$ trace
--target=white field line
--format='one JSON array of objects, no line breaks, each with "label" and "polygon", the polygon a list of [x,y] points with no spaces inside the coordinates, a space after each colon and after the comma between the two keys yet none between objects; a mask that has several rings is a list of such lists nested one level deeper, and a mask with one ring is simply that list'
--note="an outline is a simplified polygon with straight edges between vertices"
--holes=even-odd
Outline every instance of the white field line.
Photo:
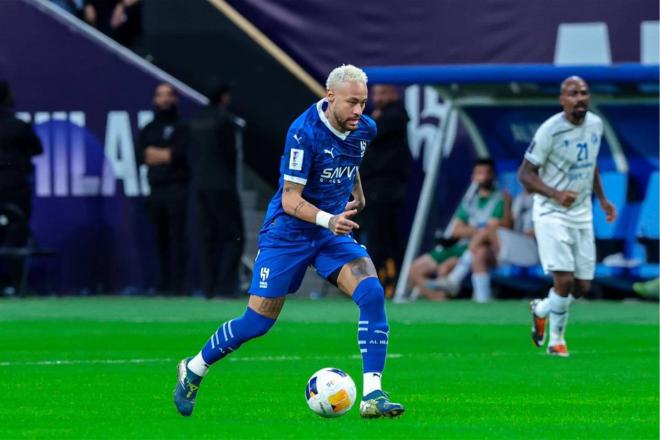
[{"label": "white field line", "polygon": [[[29,366],[55,366],[78,365],[117,365],[140,364],[160,364],[177,362],[179,358],[138,358],[136,359],[83,359],[24,361],[0,361],[0,367]],[[526,354],[517,352],[484,352],[466,353],[444,352],[432,352],[430,353],[420,353],[408,354],[392,353],[387,355],[388,359],[410,358],[421,359],[475,358],[501,357],[510,356],[518,357]],[[348,358],[345,356],[292,356],[283,355],[279,356],[263,356],[243,357],[237,356],[226,358],[231,362],[285,362],[309,360],[328,361]],[[587,355],[632,353],[634,354],[657,354],[659,350],[651,349],[631,349],[627,350],[580,350],[571,352],[573,356]],[[351,359],[360,359],[362,355],[356,354],[347,357]],[[538,350],[537,354],[545,356],[545,350]]]},{"label": "white field line", "polygon": [[98,359],[76,360],[52,360],[30,361],[0,361],[0,367],[13,366],[49,366],[72,365],[83,365],[87,364],[91,365],[98,364],[138,364],[161,363],[174,361],[171,359],[163,359]]},{"label": "white field line", "polygon": [[[137,364],[155,364],[175,362],[179,360],[174,358],[150,358],[141,359],[84,359],[26,361],[0,361],[0,367],[27,366],[50,366],[73,365],[114,365]],[[227,359],[232,362],[282,362],[308,360],[334,360],[347,357],[343,356],[260,356],[258,357],[232,357]],[[391,359],[403,357],[403,355],[394,353],[387,356]],[[361,355],[353,355],[348,358],[355,359],[359,359]]]}]

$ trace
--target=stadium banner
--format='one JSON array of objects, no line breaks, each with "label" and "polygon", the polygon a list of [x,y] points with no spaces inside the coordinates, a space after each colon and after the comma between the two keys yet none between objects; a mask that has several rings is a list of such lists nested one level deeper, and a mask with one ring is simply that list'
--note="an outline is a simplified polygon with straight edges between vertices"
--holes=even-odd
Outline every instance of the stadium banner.
[{"label": "stadium banner", "polygon": [[[17,0],[0,3],[0,77],[8,81],[15,97],[17,116],[32,123],[43,144],[44,153],[34,159],[35,169],[32,229],[37,247],[55,249],[56,256],[32,260],[31,285],[43,292],[105,292],[146,288],[153,285],[157,274],[154,238],[143,207],[144,196],[149,193],[145,170],[137,165],[134,149],[137,143],[138,130],[152,118],[152,98],[156,85],[163,81],[171,82],[180,92],[180,111],[186,116],[201,106],[204,98],[86,26],[70,21],[69,17],[50,6],[30,0]],[[26,29],[39,29],[39,32],[22,32]]]},{"label": "stadium banner", "polygon": [[304,2],[249,0],[227,0],[227,2],[320,81],[329,70],[339,64],[350,63],[360,66],[495,63],[530,63],[609,64],[613,62],[657,62],[657,35],[647,29],[656,29],[659,14],[656,2],[645,0],[555,0],[551,2],[522,2],[518,0],[502,0],[494,3],[472,0],[463,1],[445,0],[436,1],[414,0],[403,3],[399,0],[385,0],[370,2],[308,0]]}]

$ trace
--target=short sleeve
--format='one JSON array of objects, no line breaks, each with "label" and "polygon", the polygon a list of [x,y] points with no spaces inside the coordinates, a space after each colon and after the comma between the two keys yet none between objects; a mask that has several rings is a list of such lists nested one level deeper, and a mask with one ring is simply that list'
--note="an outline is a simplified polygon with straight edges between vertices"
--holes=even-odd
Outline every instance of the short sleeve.
[{"label": "short sleeve", "polygon": [[500,220],[504,218],[504,217],[505,200],[503,196],[497,203],[494,208],[492,213],[491,214],[491,218],[493,219]]},{"label": "short sleeve", "polygon": [[311,168],[313,152],[311,137],[304,132],[292,129],[291,128],[287,134],[283,156],[281,162],[280,171],[284,180],[299,184],[305,185]]},{"label": "short sleeve", "polygon": [[542,125],[537,131],[525,154],[525,159],[534,165],[539,167],[544,165],[551,150],[551,136],[550,136],[546,125]]},{"label": "short sleeve", "polygon": [[462,201],[457,212],[455,216],[455,218],[461,221],[466,224],[470,223],[469,222],[469,217],[466,210],[463,202]]}]

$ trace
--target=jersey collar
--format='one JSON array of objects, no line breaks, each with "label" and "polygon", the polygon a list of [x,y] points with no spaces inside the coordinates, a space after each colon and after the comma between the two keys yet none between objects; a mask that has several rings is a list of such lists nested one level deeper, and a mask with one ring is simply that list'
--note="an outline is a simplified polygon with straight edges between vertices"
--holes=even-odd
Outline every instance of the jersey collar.
[{"label": "jersey collar", "polygon": [[342,132],[338,131],[331,125],[329,121],[325,115],[323,108],[324,103],[327,103],[327,100],[325,98],[318,101],[316,106],[318,113],[320,119],[323,123],[334,135],[338,137],[342,140],[346,140],[350,133],[350,131]]}]

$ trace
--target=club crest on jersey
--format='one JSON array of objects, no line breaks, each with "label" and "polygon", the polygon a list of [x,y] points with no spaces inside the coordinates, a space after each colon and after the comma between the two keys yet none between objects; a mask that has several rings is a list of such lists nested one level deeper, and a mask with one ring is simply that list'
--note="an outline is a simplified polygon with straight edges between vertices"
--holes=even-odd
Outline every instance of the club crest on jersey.
[{"label": "club crest on jersey", "polygon": [[594,145],[595,144],[598,142],[598,137],[596,133],[592,133],[591,141]]},{"label": "club crest on jersey", "polygon": [[360,141],[361,157],[365,156],[364,155],[367,147],[367,141],[363,140]]},{"label": "club crest on jersey", "polygon": [[358,170],[358,166],[341,166],[343,167],[330,168],[326,168],[322,171],[320,180],[321,182],[336,183],[341,183],[344,176],[351,180]]}]

